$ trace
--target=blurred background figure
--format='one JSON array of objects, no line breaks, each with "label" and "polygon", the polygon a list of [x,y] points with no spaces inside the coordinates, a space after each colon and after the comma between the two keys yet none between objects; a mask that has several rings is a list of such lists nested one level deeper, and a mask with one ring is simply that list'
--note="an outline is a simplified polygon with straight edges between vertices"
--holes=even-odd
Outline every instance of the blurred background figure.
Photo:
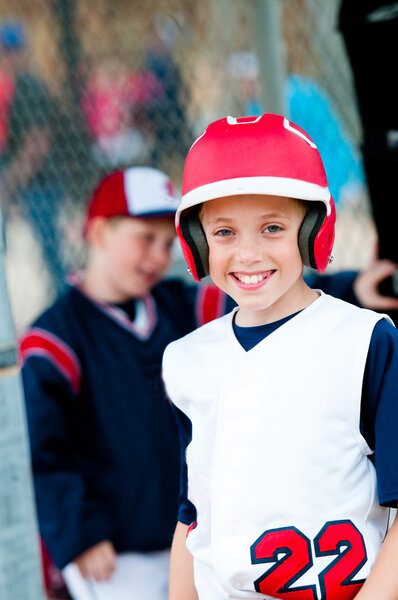
[{"label": "blurred background figure", "polygon": [[86,83],[81,100],[81,107],[92,138],[92,151],[94,161],[101,167],[107,169],[122,167],[129,164],[143,164],[149,160],[155,144],[154,133],[150,127],[146,127],[142,117],[152,104],[158,102],[163,95],[163,90],[160,83],[151,71],[134,71],[115,53],[98,60],[94,63]]},{"label": "blurred background figure", "polygon": [[[338,25],[343,37],[354,78],[356,95],[363,129],[363,137],[361,147],[373,214],[378,234],[378,256],[382,259],[389,259],[398,263],[398,249],[396,237],[395,220],[391,218],[396,194],[396,173],[398,166],[398,121],[397,110],[398,92],[391,71],[391,58],[395,52],[395,42],[398,31],[398,3],[391,0],[368,0],[359,4],[353,0],[342,0],[340,7]],[[382,294],[398,296],[398,271],[381,285]],[[390,315],[397,322],[398,312]]]},{"label": "blurred background figure", "polygon": [[[176,233],[174,223],[175,211],[179,202],[173,183],[162,171],[148,167],[135,167],[113,172],[104,178],[93,192],[87,206],[85,228],[88,256],[86,268],[74,276],[65,292],[43,313],[22,338],[20,348],[38,519],[42,537],[54,562],[62,572],[74,600],[166,600],[168,596],[169,551],[177,517],[180,470],[180,447],[174,412],[165,394],[161,377],[161,363],[165,345],[198,327],[204,314],[222,312],[227,301],[218,302],[220,294],[215,289],[206,300],[206,292],[176,279],[163,281],[172,261],[172,248]],[[46,573],[50,574],[51,561],[47,560]]]},{"label": "blurred background figure", "polygon": [[265,109],[260,99],[261,90],[260,66],[258,56],[253,52],[249,51],[233,52],[227,59],[226,64],[227,72],[231,79],[234,86],[236,86],[237,104],[240,114],[247,115],[259,115],[264,113]]},{"label": "blurred background figure", "polygon": [[187,119],[186,111],[189,100],[188,90],[185,84],[179,68],[173,57],[173,48],[177,42],[180,30],[184,25],[181,16],[177,14],[175,19],[168,18],[161,14],[155,14],[151,23],[150,33],[144,61],[144,69],[155,76],[163,92],[156,103],[153,103],[148,116],[155,132],[155,145],[152,155],[152,161],[154,165],[158,164],[163,154],[177,150],[180,155],[185,157],[193,138]]},{"label": "blurred background figure", "polygon": [[38,73],[31,71],[28,59],[29,50],[27,44],[24,30],[21,23],[15,20],[6,20],[0,24],[0,157],[0,190],[5,218],[9,219],[14,215],[19,214],[28,221],[41,248],[44,261],[51,277],[52,286],[62,290],[64,273],[59,234],[58,215],[63,192],[57,161],[56,134],[57,122],[55,105],[44,82]]}]

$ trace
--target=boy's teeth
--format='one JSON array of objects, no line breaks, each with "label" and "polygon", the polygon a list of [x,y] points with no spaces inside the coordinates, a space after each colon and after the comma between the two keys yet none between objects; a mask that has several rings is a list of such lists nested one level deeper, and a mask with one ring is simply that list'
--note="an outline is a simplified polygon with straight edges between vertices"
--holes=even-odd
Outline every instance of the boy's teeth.
[{"label": "boy's teeth", "polygon": [[251,275],[253,276],[244,275],[239,275],[237,276],[239,280],[243,283],[248,284],[256,284],[264,279],[264,276],[260,274],[256,275]]}]

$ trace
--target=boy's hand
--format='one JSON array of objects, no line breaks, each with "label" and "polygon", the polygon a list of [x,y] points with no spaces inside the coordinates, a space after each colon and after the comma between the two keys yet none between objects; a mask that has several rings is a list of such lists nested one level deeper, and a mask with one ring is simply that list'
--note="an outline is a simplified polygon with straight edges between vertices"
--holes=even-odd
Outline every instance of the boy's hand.
[{"label": "boy's hand", "polygon": [[91,578],[96,581],[104,581],[109,580],[116,567],[116,553],[111,542],[107,540],[99,543],[89,549],[77,557],[74,562],[77,566],[82,577],[86,578]]}]

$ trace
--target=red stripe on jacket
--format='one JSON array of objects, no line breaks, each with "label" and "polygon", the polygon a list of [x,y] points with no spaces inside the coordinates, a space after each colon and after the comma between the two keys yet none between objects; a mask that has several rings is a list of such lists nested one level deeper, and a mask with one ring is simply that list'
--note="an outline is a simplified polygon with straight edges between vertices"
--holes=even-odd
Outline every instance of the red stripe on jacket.
[{"label": "red stripe on jacket", "polygon": [[53,334],[45,330],[38,328],[31,328],[23,337],[20,341],[19,348],[22,366],[30,356],[39,356],[48,359],[69,382],[72,389],[76,394],[80,391],[81,381],[81,369],[79,361],[73,350],[59,338]]}]

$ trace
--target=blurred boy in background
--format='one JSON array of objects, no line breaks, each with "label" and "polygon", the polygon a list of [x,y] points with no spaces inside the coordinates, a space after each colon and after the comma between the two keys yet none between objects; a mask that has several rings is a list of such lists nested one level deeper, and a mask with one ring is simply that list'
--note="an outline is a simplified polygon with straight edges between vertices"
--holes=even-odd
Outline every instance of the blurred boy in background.
[{"label": "blurred boy in background", "polygon": [[78,600],[90,599],[167,598],[169,549],[177,515],[179,484],[179,439],[170,404],[165,397],[160,375],[163,350],[168,343],[194,329],[207,316],[217,316],[218,294],[210,293],[206,300],[206,289],[192,288],[177,280],[161,281],[170,266],[175,235],[174,214],[178,203],[173,185],[165,174],[150,167],[136,167],[114,173],[105,178],[94,192],[88,206],[85,233],[89,249],[87,267],[71,284],[64,295],[36,320],[21,341],[23,374],[40,532],[57,567],[62,570],[71,595]]}]

